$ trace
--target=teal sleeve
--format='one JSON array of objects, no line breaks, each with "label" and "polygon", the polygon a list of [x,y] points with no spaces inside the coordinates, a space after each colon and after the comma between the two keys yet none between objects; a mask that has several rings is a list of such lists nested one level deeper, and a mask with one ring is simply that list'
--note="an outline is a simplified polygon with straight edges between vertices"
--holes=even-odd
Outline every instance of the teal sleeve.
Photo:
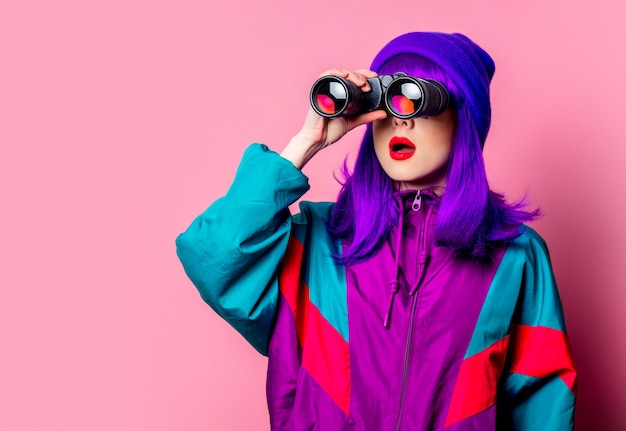
[{"label": "teal sleeve", "polygon": [[291,217],[287,208],[309,189],[308,178],[290,162],[270,150],[265,145],[255,144],[248,148],[244,154],[233,183],[225,196],[219,199],[193,221],[189,228],[176,239],[177,253],[188,276],[197,288],[204,300],[250,342],[261,353],[266,355],[278,297],[277,269],[286,250],[291,228]]},{"label": "teal sleeve", "polygon": [[523,258],[523,268],[522,287],[513,322],[506,368],[502,379],[501,398],[498,402],[500,429],[527,431],[537,431],[541,430],[560,431],[573,430],[576,394],[576,376],[565,326],[562,307],[545,242],[536,232],[526,227],[526,232],[511,245]]}]

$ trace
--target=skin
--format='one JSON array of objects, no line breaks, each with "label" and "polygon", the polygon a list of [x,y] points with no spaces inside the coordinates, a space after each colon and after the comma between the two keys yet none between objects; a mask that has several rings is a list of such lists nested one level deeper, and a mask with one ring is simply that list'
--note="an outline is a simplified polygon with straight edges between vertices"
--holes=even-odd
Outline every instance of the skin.
[{"label": "skin", "polygon": [[[374,150],[380,163],[387,175],[393,179],[397,190],[415,190],[446,185],[447,175],[447,167],[451,152],[456,122],[455,113],[449,109],[439,115],[427,118],[399,119],[391,116],[373,123]],[[402,160],[394,160],[390,154],[390,143],[394,137],[407,138],[415,145],[415,150],[409,158]]]},{"label": "skin", "polygon": [[[313,109],[309,108],[302,128],[289,142],[280,155],[291,162],[300,170],[319,151],[337,141],[352,129],[372,121],[375,151],[379,161],[387,174],[393,179],[398,190],[409,189],[419,189],[435,186],[444,186],[446,181],[446,168],[450,155],[455,127],[455,114],[449,110],[435,117],[401,120],[388,115],[383,109],[354,117],[327,119],[318,115]],[[349,80],[366,92],[372,90],[365,79],[377,76],[375,72],[365,69],[356,70],[330,69],[319,76],[332,75],[340,76]],[[389,141],[393,136],[408,138],[416,147],[414,155],[404,160],[392,160],[390,153]]]}]

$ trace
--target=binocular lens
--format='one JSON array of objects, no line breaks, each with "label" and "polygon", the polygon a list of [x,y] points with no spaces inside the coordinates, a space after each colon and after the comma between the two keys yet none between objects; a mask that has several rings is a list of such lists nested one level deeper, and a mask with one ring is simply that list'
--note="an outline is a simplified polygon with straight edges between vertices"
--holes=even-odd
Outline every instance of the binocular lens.
[{"label": "binocular lens", "polygon": [[323,117],[329,118],[354,116],[379,109],[386,109],[388,113],[398,118],[407,119],[417,117],[425,117],[437,115],[443,112],[448,105],[449,94],[443,85],[435,80],[411,77],[402,72],[392,75],[383,75],[373,78],[367,78],[371,91],[363,92],[359,86],[344,78],[330,75],[319,78],[312,86],[310,96],[310,102],[314,110]]},{"label": "binocular lens", "polygon": [[417,117],[426,117],[439,115],[448,107],[449,101],[449,94],[445,87],[437,81],[429,79],[417,78],[406,76],[400,76],[392,81],[387,88],[385,99],[385,104],[389,113],[398,118],[405,119]]},{"label": "binocular lens", "polygon": [[312,94],[314,96],[313,100],[318,111],[319,112],[332,116],[344,110],[348,100],[348,94],[345,87],[341,81],[337,80],[326,79],[318,83],[318,85],[313,89]]},{"label": "binocular lens", "polygon": [[387,97],[390,102],[388,107],[393,111],[392,114],[401,117],[409,117],[414,115],[423,105],[423,93],[421,87],[414,82],[401,82],[397,84],[390,86],[387,93]]}]

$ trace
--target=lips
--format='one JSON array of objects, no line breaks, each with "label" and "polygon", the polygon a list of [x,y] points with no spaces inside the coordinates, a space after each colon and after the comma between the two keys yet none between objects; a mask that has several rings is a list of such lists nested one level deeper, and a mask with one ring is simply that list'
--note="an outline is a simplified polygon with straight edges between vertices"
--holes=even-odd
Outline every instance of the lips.
[{"label": "lips", "polygon": [[390,140],[389,145],[390,155],[392,159],[397,160],[405,160],[413,156],[415,152],[416,147],[408,138],[404,137],[397,137],[395,136]]}]

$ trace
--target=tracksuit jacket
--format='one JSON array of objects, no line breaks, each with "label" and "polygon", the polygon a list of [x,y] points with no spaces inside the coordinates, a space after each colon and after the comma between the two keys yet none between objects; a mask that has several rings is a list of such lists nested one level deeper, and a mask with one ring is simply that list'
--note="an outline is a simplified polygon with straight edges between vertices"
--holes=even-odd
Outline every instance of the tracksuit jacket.
[{"label": "tracksuit jacket", "polygon": [[573,430],[576,379],[560,302],[545,243],[529,226],[514,242],[494,250],[489,259],[480,261],[459,257],[449,248],[436,246],[432,238],[439,199],[429,190],[396,193],[401,208],[400,222],[373,258],[353,265],[339,265],[335,258],[345,245],[328,234],[325,226],[334,204],[300,202],[300,213],[292,217],[287,208],[308,190],[308,178],[286,160],[262,145],[254,144],[246,150],[235,179],[227,194],[207,208],[177,240],[177,251],[187,273],[206,302],[248,340],[261,353],[268,356],[267,395],[272,430],[369,430],[374,431],[483,430]]}]

